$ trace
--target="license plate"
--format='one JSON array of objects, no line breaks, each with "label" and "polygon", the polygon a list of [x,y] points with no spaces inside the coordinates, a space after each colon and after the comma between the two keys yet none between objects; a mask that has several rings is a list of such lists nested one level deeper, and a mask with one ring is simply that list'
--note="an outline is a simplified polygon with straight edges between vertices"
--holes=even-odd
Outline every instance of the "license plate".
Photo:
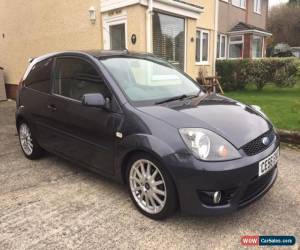
[{"label": "license plate", "polygon": [[265,174],[269,171],[277,164],[279,157],[279,148],[277,148],[275,152],[270,155],[270,156],[263,160],[259,162],[259,171],[258,175],[260,176]]}]

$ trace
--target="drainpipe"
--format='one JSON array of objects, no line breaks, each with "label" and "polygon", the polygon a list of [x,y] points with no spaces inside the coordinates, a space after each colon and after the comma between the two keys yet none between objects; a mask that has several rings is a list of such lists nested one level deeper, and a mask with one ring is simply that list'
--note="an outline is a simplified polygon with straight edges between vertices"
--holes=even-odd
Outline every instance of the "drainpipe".
[{"label": "drainpipe", "polygon": [[214,34],[215,34],[214,38],[214,42],[215,46],[214,46],[213,67],[213,75],[216,75],[216,66],[217,54],[217,50],[218,34],[218,28],[219,12],[219,0],[215,0],[215,9],[214,14],[215,12],[214,29]]},{"label": "drainpipe", "polygon": [[146,34],[147,48],[146,48],[148,53],[152,53],[152,23],[153,5],[153,0],[148,0],[148,8],[146,14]]}]

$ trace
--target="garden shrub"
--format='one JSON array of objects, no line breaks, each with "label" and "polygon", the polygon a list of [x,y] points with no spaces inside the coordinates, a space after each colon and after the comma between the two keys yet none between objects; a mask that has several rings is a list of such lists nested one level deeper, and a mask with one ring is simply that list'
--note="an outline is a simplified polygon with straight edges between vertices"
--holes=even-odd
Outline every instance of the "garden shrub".
[{"label": "garden shrub", "polygon": [[297,69],[299,61],[294,58],[265,58],[261,59],[257,59],[253,60],[251,59],[229,60],[221,60],[217,61],[216,66],[217,73],[220,78],[220,82],[225,91],[238,90],[243,90],[248,83],[254,83],[258,90],[262,90],[266,83],[273,83],[280,87],[292,86],[296,83],[295,78],[297,73]]}]

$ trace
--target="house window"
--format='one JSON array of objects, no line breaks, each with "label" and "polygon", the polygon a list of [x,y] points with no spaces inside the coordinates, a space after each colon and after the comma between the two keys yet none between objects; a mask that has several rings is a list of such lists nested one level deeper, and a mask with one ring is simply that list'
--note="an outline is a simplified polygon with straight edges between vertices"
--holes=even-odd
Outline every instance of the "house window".
[{"label": "house window", "polygon": [[244,8],[245,10],[246,6],[246,0],[232,0],[232,4],[235,6],[242,8]]},{"label": "house window", "polygon": [[120,23],[122,24],[110,25],[109,29],[110,35],[110,48],[113,50],[122,50],[126,49],[125,34],[125,23]]},{"label": "house window", "polygon": [[157,56],[169,61],[172,64],[180,70],[184,71],[185,51],[185,19],[177,17],[156,12],[154,12],[153,19],[153,53]]},{"label": "house window", "polygon": [[243,58],[243,49],[244,37],[241,35],[237,36],[233,36],[229,37],[229,58],[236,59]]},{"label": "house window", "polygon": [[261,0],[253,0],[254,2],[253,6],[254,8],[254,12],[260,14],[261,14]]},{"label": "house window", "polygon": [[74,100],[81,101],[84,95],[90,93],[101,93],[105,97],[110,96],[108,88],[106,86],[104,81],[98,73],[96,69],[89,63],[81,59],[75,58],[67,58],[56,58],[54,85],[53,92],[57,95],[73,99]]},{"label": "house window", "polygon": [[261,58],[263,55],[263,37],[259,36],[253,36],[252,43],[252,58]]},{"label": "house window", "polygon": [[205,64],[209,63],[208,62],[209,56],[209,32],[207,31],[201,30],[197,30],[196,33],[196,63]]},{"label": "house window", "polygon": [[123,50],[127,48],[127,16],[125,15],[124,15],[116,17],[106,16],[103,17],[103,46],[105,50],[112,50],[110,49],[119,50]]},{"label": "house window", "polygon": [[217,58],[220,59],[225,59],[226,57],[226,47],[227,39],[226,35],[220,34],[218,34],[217,51]]}]

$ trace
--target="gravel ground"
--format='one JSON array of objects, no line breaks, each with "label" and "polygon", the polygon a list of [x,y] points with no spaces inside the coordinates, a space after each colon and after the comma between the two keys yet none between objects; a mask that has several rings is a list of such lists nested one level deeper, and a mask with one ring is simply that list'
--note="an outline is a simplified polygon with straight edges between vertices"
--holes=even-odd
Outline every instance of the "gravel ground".
[{"label": "gravel ground", "polygon": [[1,102],[0,108],[0,249],[134,249],[241,249],[240,242],[240,237],[244,235],[295,235],[298,243],[291,249],[299,249],[300,223],[300,151],[296,149],[283,148],[281,152],[279,177],[273,188],[260,200],[246,208],[228,216],[210,217],[190,217],[177,214],[165,221],[158,222],[148,219],[137,212],[130,200],[125,187],[51,155],[37,161],[29,161],[23,156],[19,146],[14,124],[14,118],[15,102]]}]

